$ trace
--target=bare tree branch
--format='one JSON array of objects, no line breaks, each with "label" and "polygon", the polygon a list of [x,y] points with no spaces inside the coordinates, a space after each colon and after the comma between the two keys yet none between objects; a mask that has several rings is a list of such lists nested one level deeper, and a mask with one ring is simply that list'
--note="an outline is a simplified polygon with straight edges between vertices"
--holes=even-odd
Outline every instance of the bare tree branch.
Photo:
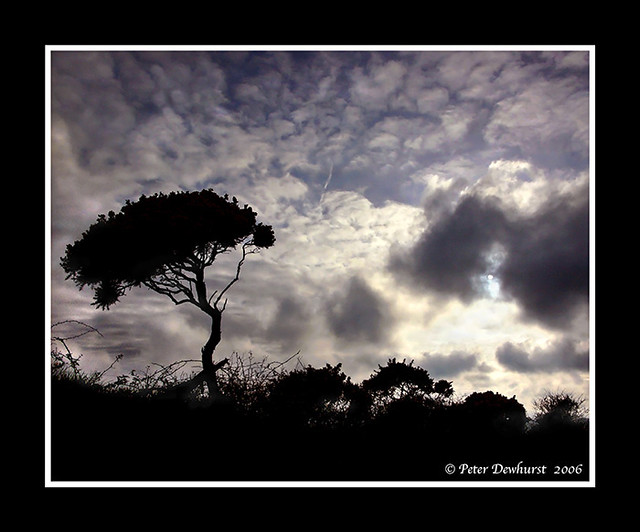
[{"label": "bare tree branch", "polygon": [[[183,285],[178,280],[164,279],[160,280],[152,279],[148,279],[142,283],[150,289],[162,295],[166,295],[168,297],[177,305],[188,302],[198,306],[198,302],[195,300],[192,289]],[[186,299],[177,299],[176,295],[183,294]]]},{"label": "bare tree branch", "polygon": [[216,299],[213,306],[217,310],[223,311],[226,307],[226,298],[222,310],[218,309],[218,304],[222,298],[222,297],[239,279],[240,272],[243,264],[246,258],[247,254],[252,252],[247,252],[247,247],[252,244],[252,240],[247,242],[243,243],[242,248],[242,256],[237,265],[235,277],[232,279],[220,293]]}]

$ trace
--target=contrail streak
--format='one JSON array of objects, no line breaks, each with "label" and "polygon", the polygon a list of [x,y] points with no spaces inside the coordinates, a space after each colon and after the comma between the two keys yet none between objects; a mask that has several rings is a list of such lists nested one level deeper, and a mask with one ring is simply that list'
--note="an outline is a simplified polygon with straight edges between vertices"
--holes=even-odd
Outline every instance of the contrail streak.
[{"label": "contrail streak", "polygon": [[332,177],[333,167],[333,162],[331,162],[329,174],[325,183],[323,189],[320,199],[320,203],[321,203],[323,199],[328,186],[330,182]]}]

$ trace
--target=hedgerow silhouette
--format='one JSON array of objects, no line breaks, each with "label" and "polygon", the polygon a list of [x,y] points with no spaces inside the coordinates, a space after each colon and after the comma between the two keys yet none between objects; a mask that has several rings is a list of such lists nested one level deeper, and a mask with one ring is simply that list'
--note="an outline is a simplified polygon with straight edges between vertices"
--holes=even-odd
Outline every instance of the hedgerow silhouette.
[{"label": "hedgerow silhouette", "polygon": [[[433,380],[427,370],[405,360],[389,359],[361,383],[353,383],[340,364],[317,367],[303,364],[298,353],[281,362],[234,352],[218,374],[219,391],[226,400],[210,403],[204,384],[186,396],[175,392],[183,382],[190,382],[197,368],[191,359],[163,366],[159,364],[113,377],[120,356],[102,372],[85,373],[67,345],[68,338],[53,335],[51,395],[53,470],[63,480],[137,478],[141,480],[336,479],[452,479],[444,474],[444,465],[459,460],[548,460],[564,464],[584,464],[583,474],[588,475],[588,422],[583,399],[566,392],[547,392],[534,403],[536,409],[530,417],[518,400],[489,390],[456,398],[452,382]],[[404,463],[408,450],[423,460]],[[86,468],[86,463],[110,464],[96,469]],[[88,326],[83,334],[98,331]]]}]

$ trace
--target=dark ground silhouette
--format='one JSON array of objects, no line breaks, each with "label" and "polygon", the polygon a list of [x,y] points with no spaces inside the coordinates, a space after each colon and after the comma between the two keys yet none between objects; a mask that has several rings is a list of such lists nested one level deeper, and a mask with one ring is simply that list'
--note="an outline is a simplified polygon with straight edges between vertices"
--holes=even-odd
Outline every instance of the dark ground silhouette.
[{"label": "dark ground silhouette", "polygon": [[[435,394],[421,395],[412,387],[407,395],[389,400],[371,416],[371,393],[364,393],[365,385],[355,386],[335,366],[318,369],[310,368],[290,373],[269,384],[269,393],[249,407],[232,401],[210,405],[187,403],[167,394],[149,398],[112,392],[71,379],[54,377],[51,392],[52,481],[498,481],[586,481],[589,477],[589,431],[585,422],[527,422],[522,404],[493,392],[474,393],[463,401],[445,401]],[[324,402],[317,402],[319,390],[324,390]],[[315,378],[316,388],[309,383]]]}]

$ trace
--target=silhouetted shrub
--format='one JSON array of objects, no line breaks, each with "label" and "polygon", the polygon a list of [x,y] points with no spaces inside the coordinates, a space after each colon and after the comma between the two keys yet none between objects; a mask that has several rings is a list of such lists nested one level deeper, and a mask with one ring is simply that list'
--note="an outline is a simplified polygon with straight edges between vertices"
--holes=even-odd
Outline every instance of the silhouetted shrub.
[{"label": "silhouetted shrub", "polygon": [[[362,386],[363,390],[370,394],[375,416],[387,415],[390,408],[397,412],[408,409],[413,411],[430,409],[442,404],[444,400],[452,396],[454,391],[451,382],[443,380],[435,382],[425,369],[413,365],[413,361],[407,364],[405,360],[398,362],[393,358],[388,360],[387,365],[383,367],[379,365],[378,368],[370,378],[363,381]],[[401,417],[399,413],[394,415]]]},{"label": "silhouetted shrub", "polygon": [[416,434],[428,430],[430,419],[433,413],[434,406],[429,400],[416,396],[406,395],[406,396],[396,399],[385,404],[384,408],[379,410],[375,418],[375,428],[379,431],[391,431],[392,434],[403,433],[411,433]]},{"label": "silhouetted shrub", "polygon": [[279,423],[300,428],[344,426],[353,415],[352,401],[360,399],[356,386],[350,380],[341,370],[341,363],[334,366],[327,364],[322,368],[316,368],[309,366],[280,375],[270,387],[269,393],[264,405],[264,411],[269,418]]},{"label": "silhouetted shrub", "polygon": [[536,399],[533,404],[535,410],[533,419],[532,430],[558,430],[571,428],[576,429],[588,427],[588,421],[587,412],[584,398],[565,391],[551,392],[546,391],[544,395]]},{"label": "silhouetted shrub", "polygon": [[393,399],[400,398],[409,395],[430,395],[434,390],[434,382],[427,371],[419,367],[413,365],[413,360],[408,365],[405,360],[398,362],[394,358],[388,360],[387,365],[383,367],[379,365],[378,368],[371,377],[363,382],[363,387],[373,393],[380,393]]},{"label": "silhouetted shrub", "polygon": [[524,432],[527,420],[525,407],[514,398],[510,398],[491,391],[475,392],[466,397],[459,407],[462,417],[461,421],[465,429],[477,432],[490,433],[495,432],[517,434]]},{"label": "silhouetted shrub", "polygon": [[224,397],[228,398],[239,410],[246,414],[257,415],[261,407],[265,404],[271,389],[277,381],[287,374],[288,370],[286,365],[298,355],[298,353],[283,361],[269,361],[267,357],[256,359],[251,352],[244,356],[234,352],[229,359],[229,363],[219,371],[218,375],[220,390]]}]

